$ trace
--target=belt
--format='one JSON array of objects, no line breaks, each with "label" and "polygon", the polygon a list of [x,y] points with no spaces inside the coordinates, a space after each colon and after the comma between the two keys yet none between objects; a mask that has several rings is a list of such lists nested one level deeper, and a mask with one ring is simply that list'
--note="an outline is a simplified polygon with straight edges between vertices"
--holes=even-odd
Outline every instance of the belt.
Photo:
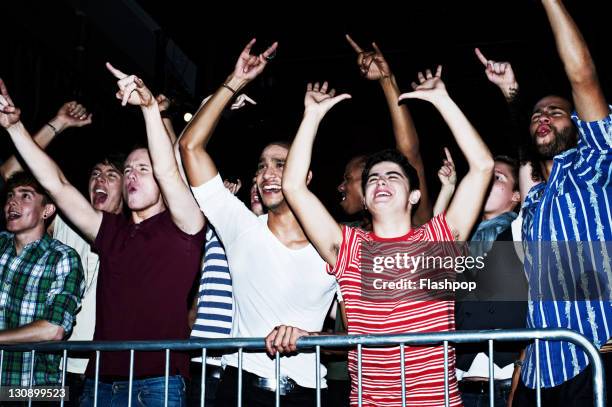
[{"label": "belt", "polygon": [[[242,379],[243,381],[243,385],[259,388],[268,391],[275,392],[277,388],[276,378],[264,378],[243,370]],[[280,376],[279,394],[283,396],[295,393],[312,390],[314,389],[306,388],[297,384],[294,380],[287,376]],[[224,371],[224,375],[228,375],[235,376],[237,381],[238,373],[238,369],[232,366],[227,366]]]},{"label": "belt", "polygon": [[[489,381],[477,381],[463,380],[458,382],[459,390],[464,393],[487,394],[489,393]],[[494,392],[510,391],[512,386],[512,379],[507,379],[503,380],[494,380]]]}]

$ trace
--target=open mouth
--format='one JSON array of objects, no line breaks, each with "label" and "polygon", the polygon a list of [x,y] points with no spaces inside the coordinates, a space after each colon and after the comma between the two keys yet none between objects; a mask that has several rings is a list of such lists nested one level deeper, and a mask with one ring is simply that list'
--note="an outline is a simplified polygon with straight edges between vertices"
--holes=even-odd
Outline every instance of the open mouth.
[{"label": "open mouth", "polygon": [[346,200],[347,197],[345,192],[340,192],[341,198],[341,202]]},{"label": "open mouth", "polygon": [[107,199],[109,194],[105,191],[101,189],[96,189],[94,192],[93,200],[95,205],[103,204]]},{"label": "open mouth", "polygon": [[265,193],[276,193],[281,192],[281,186],[279,185],[273,184],[275,185],[267,185],[263,186],[262,191]]},{"label": "open mouth", "polygon": [[12,221],[18,219],[22,216],[19,212],[14,211],[10,211],[8,212],[7,221]]}]

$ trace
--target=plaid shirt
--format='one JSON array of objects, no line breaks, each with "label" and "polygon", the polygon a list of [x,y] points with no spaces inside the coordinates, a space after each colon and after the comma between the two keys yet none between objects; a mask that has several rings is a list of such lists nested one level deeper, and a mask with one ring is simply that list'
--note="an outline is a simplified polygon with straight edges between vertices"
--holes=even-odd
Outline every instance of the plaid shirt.
[{"label": "plaid shirt", "polygon": [[[82,265],[78,254],[71,248],[45,234],[42,238],[25,246],[21,253],[17,256],[12,233],[0,232],[0,330],[17,328],[39,320],[44,320],[63,328],[66,336],[70,334],[77,310],[85,288]],[[2,367],[2,385],[28,386],[31,364],[31,352],[5,352]],[[61,382],[60,367],[61,354],[35,354],[34,385],[56,385]]]}]

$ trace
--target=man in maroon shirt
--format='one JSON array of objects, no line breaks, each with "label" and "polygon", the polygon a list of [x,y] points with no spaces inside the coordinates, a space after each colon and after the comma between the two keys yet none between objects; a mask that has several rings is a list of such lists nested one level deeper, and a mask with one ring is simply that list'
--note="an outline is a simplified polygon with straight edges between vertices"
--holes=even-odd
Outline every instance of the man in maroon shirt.
[{"label": "man in maroon shirt", "polygon": [[[138,77],[124,74],[107,63],[108,68],[118,80],[119,90],[116,95],[124,103],[140,106],[145,120],[149,149],[141,148],[133,150],[125,162],[123,185],[124,200],[132,212],[130,218],[98,211],[68,182],[59,168],[32,139],[20,122],[8,128],[12,141],[32,172],[67,217],[93,245],[100,256],[100,266],[97,296],[97,322],[94,340],[124,341],[142,340],[185,339],[190,335],[187,324],[187,299],[189,290],[198,272],[204,238],[204,218],[188,187],[181,178],[173,152],[172,144],[164,127],[156,100]],[[165,352],[144,352],[135,354],[132,398],[147,405],[163,403],[164,398]],[[128,352],[105,352],[101,354],[98,405],[127,405],[130,358]],[[188,355],[173,353],[170,359],[170,374],[168,400],[170,406],[183,406],[185,401],[183,376],[188,375]],[[88,378],[80,405],[92,405],[94,398],[94,382]],[[87,374],[92,378],[96,361],[90,361]]]}]

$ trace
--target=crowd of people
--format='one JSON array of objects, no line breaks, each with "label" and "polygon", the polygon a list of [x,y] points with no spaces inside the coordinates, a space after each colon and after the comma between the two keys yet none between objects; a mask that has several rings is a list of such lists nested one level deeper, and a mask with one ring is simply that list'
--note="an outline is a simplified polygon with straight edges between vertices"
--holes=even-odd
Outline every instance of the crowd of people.
[{"label": "crowd of people", "polygon": [[[108,155],[92,166],[85,198],[44,150],[66,128],[87,126],[93,119],[87,108],[74,101],[66,103],[33,137],[26,128],[5,84],[0,79],[0,122],[18,152],[0,166],[6,193],[6,231],[0,232],[0,344],[66,340],[112,341],[248,337],[265,338],[266,353],[207,353],[205,361],[186,352],[171,352],[167,393],[170,406],[198,405],[204,382],[207,406],[237,405],[240,365],[243,405],[272,406],[278,388],[283,406],[314,405],[317,385],[321,385],[323,405],[358,405],[359,379],[364,406],[401,406],[404,387],[408,406],[443,406],[447,381],[450,406],[479,406],[489,402],[489,380],[493,380],[495,405],[536,406],[536,384],[541,383],[542,406],[593,404],[592,373],[585,353],[569,342],[551,341],[497,345],[492,356],[485,343],[450,346],[446,377],[444,346],[363,348],[359,370],[356,350],[330,353],[342,362],[317,382],[315,354],[298,352],[297,343],[301,337],[323,334],[324,320],[331,314],[336,320],[336,334],[382,334],[494,329],[567,328],[583,334],[600,350],[606,373],[612,374],[612,357],[607,344],[612,335],[612,274],[606,242],[612,240],[611,179],[612,117],[586,43],[561,0],[542,0],[571,89],[571,98],[545,94],[529,111],[518,111],[516,132],[528,132],[530,139],[520,157],[494,156],[445,87],[442,66],[418,73],[410,91],[402,93],[389,64],[375,42],[368,51],[347,35],[363,78],[380,83],[392,119],[395,147],[366,156],[354,156],[347,164],[340,186],[341,207],[354,222],[340,224],[309,188],[313,175],[310,168],[318,128],[334,106],[352,97],[325,82],[309,83],[305,89],[303,115],[295,138],[268,143],[261,151],[246,205],[236,195],[242,182],[223,179],[207,146],[225,109],[238,109],[251,101],[242,90],[265,70],[279,46],[275,42],[259,55],[252,55],[255,38],[244,47],[227,79],[205,100],[178,138],[165,112],[170,103],[164,95],[154,96],[141,79],[107,64],[106,69],[118,80],[116,98],[126,105],[141,107],[148,143],[125,153]],[[466,255],[482,260],[481,266],[450,273],[452,281],[474,283],[475,290],[453,293],[378,291],[372,287],[372,256],[395,252],[406,258],[455,258]],[[73,406],[97,405],[128,405],[130,362],[129,352],[101,352],[96,384],[96,354],[69,355],[65,373]],[[460,179],[448,148],[441,169],[426,168],[420,153],[420,140],[405,99],[418,99],[432,104],[448,126],[469,168]],[[4,352],[2,362],[2,386],[29,386],[31,369],[35,386],[60,385],[63,365],[60,354]],[[135,352],[131,401],[140,405],[162,405],[165,394],[165,352]],[[480,49],[474,50],[489,81],[499,88],[513,113],[519,110],[520,88],[510,63],[488,60]],[[387,284],[411,274],[405,284],[448,277],[448,266],[403,271],[385,264]],[[432,200],[426,174],[437,170],[441,185],[436,201]],[[283,353],[281,381],[276,380],[274,355]],[[540,357],[541,376],[536,378],[536,352]],[[494,359],[494,375],[489,379],[489,357]]]}]

